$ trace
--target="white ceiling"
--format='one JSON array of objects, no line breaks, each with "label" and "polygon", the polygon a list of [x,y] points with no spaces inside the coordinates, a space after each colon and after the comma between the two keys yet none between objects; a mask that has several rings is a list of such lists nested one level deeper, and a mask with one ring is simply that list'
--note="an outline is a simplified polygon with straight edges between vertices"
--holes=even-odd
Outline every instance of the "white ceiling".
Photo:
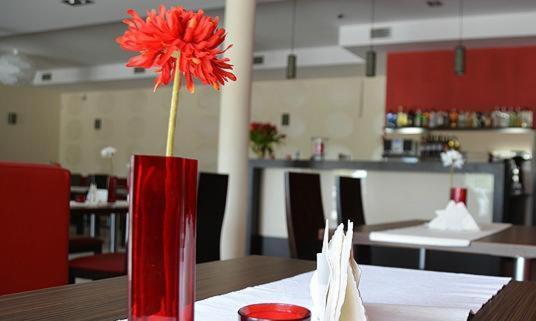
[{"label": "white ceiling", "polygon": [[[15,48],[34,57],[40,68],[48,68],[64,66],[94,65],[124,61],[130,54],[121,51],[114,40],[125,28],[119,21],[124,18],[127,7],[142,10],[155,7],[160,4],[173,5],[179,4],[191,8],[203,7],[212,15],[223,15],[224,0],[163,0],[159,1],[143,0],[95,0],[95,4],[82,7],[70,7],[61,3],[61,0],[0,0],[0,51],[7,51]],[[345,24],[366,23],[370,22],[370,0],[299,0],[296,27],[296,47],[310,47],[336,45],[338,41],[338,27]],[[291,1],[258,0],[255,50],[260,51],[290,48]],[[443,0],[444,6],[437,8],[429,8],[426,4],[426,0],[376,0],[376,21],[383,22],[453,16],[457,15],[458,0]],[[465,11],[467,15],[532,11],[536,11],[536,0],[465,0]],[[344,15],[342,19],[337,18],[340,13]]]}]

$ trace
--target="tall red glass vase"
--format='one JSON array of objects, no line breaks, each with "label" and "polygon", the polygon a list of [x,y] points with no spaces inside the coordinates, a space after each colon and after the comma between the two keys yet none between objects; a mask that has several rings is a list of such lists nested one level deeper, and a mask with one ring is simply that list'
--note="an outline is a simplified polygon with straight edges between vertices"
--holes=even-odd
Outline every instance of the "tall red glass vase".
[{"label": "tall red glass vase", "polygon": [[193,321],[195,296],[195,254],[197,171],[197,161],[185,158],[136,155],[132,157],[130,196],[129,263],[128,267],[129,291],[129,321]]}]

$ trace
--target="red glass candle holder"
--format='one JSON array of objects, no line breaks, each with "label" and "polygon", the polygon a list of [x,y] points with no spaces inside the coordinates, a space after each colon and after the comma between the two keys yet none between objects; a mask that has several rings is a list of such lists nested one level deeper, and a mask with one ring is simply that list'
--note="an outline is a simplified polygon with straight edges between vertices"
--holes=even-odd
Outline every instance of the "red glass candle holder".
[{"label": "red glass candle holder", "polygon": [[311,321],[311,312],[307,309],[303,307],[295,305],[275,303],[265,303],[261,304],[255,304],[242,307],[238,312],[241,321]]},{"label": "red glass candle holder", "polygon": [[197,176],[197,161],[183,158],[134,155],[132,159],[130,193],[129,260],[128,264],[129,282],[129,321],[163,320],[168,321],[193,321],[195,296],[195,247]]},{"label": "red glass candle holder", "polygon": [[457,203],[464,203],[467,207],[467,190],[466,188],[462,188],[456,187],[450,189],[450,200],[451,200]]},{"label": "red glass candle holder", "polygon": [[107,201],[108,203],[112,203],[116,202],[117,198],[117,191],[118,181],[117,177],[113,176],[108,176],[107,185],[108,194],[107,197]]}]

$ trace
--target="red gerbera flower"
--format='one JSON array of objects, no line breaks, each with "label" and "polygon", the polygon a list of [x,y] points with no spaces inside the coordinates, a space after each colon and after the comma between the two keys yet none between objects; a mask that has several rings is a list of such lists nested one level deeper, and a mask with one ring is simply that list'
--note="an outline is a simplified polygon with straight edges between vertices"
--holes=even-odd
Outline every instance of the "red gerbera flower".
[{"label": "red gerbera flower", "polygon": [[206,16],[202,10],[195,12],[187,10],[181,7],[173,7],[167,10],[164,6],[160,6],[159,11],[153,10],[147,12],[147,19],[142,19],[134,9],[127,10],[131,18],[123,21],[128,27],[124,34],[116,39],[123,49],[141,53],[131,58],[127,63],[128,67],[156,68],[159,74],[155,80],[155,90],[162,84],[166,85],[170,82],[175,71],[178,54],[180,55],[179,62],[179,70],[185,75],[187,88],[190,92],[194,91],[193,77],[198,78],[202,83],[211,85],[216,89],[230,79],[234,81],[236,77],[231,71],[233,66],[229,62],[229,58],[218,58],[228,47],[224,50],[217,48],[224,42],[226,34],[224,28],[218,28],[219,19]]}]

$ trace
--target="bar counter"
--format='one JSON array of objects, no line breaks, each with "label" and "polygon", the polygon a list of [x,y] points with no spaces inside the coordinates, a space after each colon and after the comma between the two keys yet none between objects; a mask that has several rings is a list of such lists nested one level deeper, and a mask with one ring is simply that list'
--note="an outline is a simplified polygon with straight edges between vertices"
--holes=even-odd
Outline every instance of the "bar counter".
[{"label": "bar counter", "polygon": [[[421,186],[430,183],[435,183],[443,189],[448,190],[448,180],[449,168],[443,167],[440,161],[428,161],[413,163],[409,163],[393,161],[348,161],[326,160],[322,161],[300,160],[249,160],[250,196],[247,226],[248,254],[284,254],[276,252],[266,251],[266,247],[279,247],[286,243],[284,216],[284,185],[281,178],[283,173],[287,171],[302,171],[326,173],[330,175],[350,175],[352,171],[361,171],[370,177],[365,180],[372,180],[371,174],[376,175],[375,189],[369,192],[376,194],[384,191],[384,187],[393,188],[387,180],[398,175],[411,174],[403,177],[412,179],[407,183],[420,184],[419,188],[429,188],[437,198],[437,193],[443,194],[443,190],[436,192],[434,186]],[[492,190],[489,195],[491,208],[488,221],[501,222],[505,221],[504,212],[506,198],[505,193],[506,189],[505,168],[504,163],[466,163],[462,169],[456,171],[458,177],[471,177],[472,181],[484,180],[492,185]],[[333,220],[332,212],[326,204],[331,196],[323,197],[325,215]],[[278,231],[270,232],[262,231],[268,219],[271,225],[279,226]],[[409,195],[412,191],[404,186],[396,193]],[[267,193],[272,193],[276,190],[276,196],[270,196],[268,200],[263,200]],[[377,207],[378,201],[376,196],[375,200],[368,203]],[[438,205],[435,209],[439,209],[446,204],[447,196],[445,196],[445,204]],[[367,217],[367,206],[365,206],[365,214]],[[330,194],[329,190],[322,194]],[[393,222],[401,218],[393,218]],[[425,179],[424,183],[418,179]]]}]

